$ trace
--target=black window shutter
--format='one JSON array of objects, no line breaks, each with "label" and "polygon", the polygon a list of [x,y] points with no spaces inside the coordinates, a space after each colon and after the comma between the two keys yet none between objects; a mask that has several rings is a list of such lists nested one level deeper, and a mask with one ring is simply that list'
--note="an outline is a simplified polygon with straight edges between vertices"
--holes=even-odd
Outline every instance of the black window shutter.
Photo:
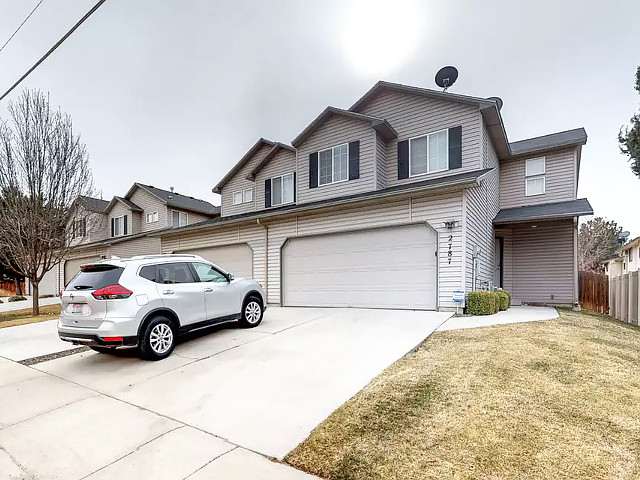
[{"label": "black window shutter", "polygon": [[293,172],[293,199],[295,203],[297,200],[297,177],[296,172]]},{"label": "black window shutter", "polygon": [[271,179],[266,179],[265,182],[265,208],[267,208],[271,207]]},{"label": "black window shutter", "polygon": [[349,160],[349,180],[359,179],[359,141],[355,141],[348,144]]},{"label": "black window shutter", "polygon": [[318,152],[314,152],[309,155],[309,188],[314,188],[318,187]]},{"label": "black window shutter", "polygon": [[113,218],[111,218],[111,237],[114,237],[115,235],[115,219]]},{"label": "black window shutter", "polygon": [[449,129],[448,135],[449,139],[449,169],[461,168],[462,164],[461,136],[462,130],[462,126],[458,126]]},{"label": "black window shutter", "polygon": [[128,216],[126,215],[124,215],[124,219],[123,221],[124,225],[123,230],[124,235],[127,235],[128,233]]},{"label": "black window shutter", "polygon": [[397,143],[398,169],[398,179],[404,179],[409,177],[409,140],[404,140]]}]

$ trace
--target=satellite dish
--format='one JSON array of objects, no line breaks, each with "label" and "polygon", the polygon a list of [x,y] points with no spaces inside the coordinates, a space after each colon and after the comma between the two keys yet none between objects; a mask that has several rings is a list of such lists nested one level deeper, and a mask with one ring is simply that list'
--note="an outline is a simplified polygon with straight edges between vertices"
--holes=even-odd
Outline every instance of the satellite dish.
[{"label": "satellite dish", "polygon": [[628,231],[624,231],[620,233],[618,237],[619,243],[623,244],[626,243],[627,240],[630,235],[630,232]]},{"label": "satellite dish", "polygon": [[487,100],[493,101],[496,103],[498,110],[502,110],[501,109],[503,105],[503,100],[499,97],[488,97]]},{"label": "satellite dish", "polygon": [[455,67],[451,66],[445,66],[438,71],[435,77],[435,83],[445,91],[454,84],[458,77],[458,71]]}]

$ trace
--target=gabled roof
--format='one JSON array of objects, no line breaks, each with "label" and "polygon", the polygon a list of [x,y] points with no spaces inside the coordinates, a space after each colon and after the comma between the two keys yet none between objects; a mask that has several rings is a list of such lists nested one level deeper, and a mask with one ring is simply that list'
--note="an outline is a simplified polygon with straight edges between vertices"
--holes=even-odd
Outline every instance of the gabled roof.
[{"label": "gabled roof", "polygon": [[571,218],[584,215],[593,215],[593,210],[587,199],[581,199],[567,201],[501,209],[493,221],[494,224],[503,224],[542,220],[549,220]]},{"label": "gabled roof", "polygon": [[625,244],[620,248],[620,251],[623,252],[637,245],[640,245],[640,237],[636,237]]},{"label": "gabled roof", "polygon": [[175,208],[214,216],[220,214],[220,207],[217,207],[206,201],[183,195],[178,193],[165,190],[149,185],[142,184],[136,182],[130,189],[126,196],[128,198],[132,195],[136,188],[140,188],[155,196],[168,206]]},{"label": "gabled roof", "polygon": [[123,204],[132,211],[141,212],[144,210],[126,198],[117,196],[114,196],[112,200],[108,204],[103,213],[107,214],[106,213],[112,209],[116,202],[119,202]]},{"label": "gabled roof", "polygon": [[251,158],[262,146],[267,145],[272,147],[277,143],[263,138],[260,138],[222,179],[212,190],[213,193],[221,193],[221,189]]},{"label": "gabled roof", "polygon": [[271,149],[248,175],[246,179],[254,180],[256,175],[278,152],[284,149],[289,151],[295,154],[296,150],[292,147],[288,145],[278,142],[271,148]]},{"label": "gabled roof", "polygon": [[556,148],[575,145],[582,145],[586,144],[587,138],[587,134],[584,128],[578,128],[569,130],[532,138],[514,142],[509,144],[512,156],[522,155],[526,154],[539,152]]},{"label": "gabled roof", "polygon": [[78,205],[80,205],[86,210],[97,213],[102,213],[106,208],[109,204],[109,202],[105,200],[100,199],[87,196],[79,196],[76,201]]},{"label": "gabled roof", "polygon": [[373,128],[380,133],[387,140],[397,137],[397,133],[389,123],[385,119],[377,117],[354,112],[329,106],[291,142],[294,147],[298,146],[305,140],[321,125],[332,115],[336,115],[370,123]]}]

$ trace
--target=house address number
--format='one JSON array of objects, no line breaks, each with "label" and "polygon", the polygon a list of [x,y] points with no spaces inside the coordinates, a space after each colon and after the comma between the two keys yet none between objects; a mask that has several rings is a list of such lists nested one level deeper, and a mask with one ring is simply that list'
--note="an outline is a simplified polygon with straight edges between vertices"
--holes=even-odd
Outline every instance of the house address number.
[{"label": "house address number", "polygon": [[447,251],[448,259],[448,264],[451,264],[452,260],[452,254],[453,256],[452,247],[452,242],[453,236],[451,235],[449,235],[448,240],[448,253]]}]

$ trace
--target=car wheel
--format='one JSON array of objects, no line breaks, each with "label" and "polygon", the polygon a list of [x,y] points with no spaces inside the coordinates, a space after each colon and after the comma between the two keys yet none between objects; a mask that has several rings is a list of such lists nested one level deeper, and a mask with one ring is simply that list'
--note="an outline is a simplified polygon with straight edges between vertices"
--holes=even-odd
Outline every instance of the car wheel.
[{"label": "car wheel", "polygon": [[96,346],[90,346],[91,349],[97,352],[105,354],[109,354],[114,353],[115,349],[115,348],[104,347]]},{"label": "car wheel", "polygon": [[147,325],[140,340],[140,350],[143,357],[149,360],[160,360],[169,356],[175,347],[176,341],[176,334],[173,325],[169,319],[163,316],[159,316],[152,319]]},{"label": "car wheel", "polygon": [[244,304],[242,311],[242,315],[239,323],[242,327],[247,328],[252,328],[257,326],[261,323],[263,316],[263,308],[261,300],[257,298],[252,296],[247,299]]}]

